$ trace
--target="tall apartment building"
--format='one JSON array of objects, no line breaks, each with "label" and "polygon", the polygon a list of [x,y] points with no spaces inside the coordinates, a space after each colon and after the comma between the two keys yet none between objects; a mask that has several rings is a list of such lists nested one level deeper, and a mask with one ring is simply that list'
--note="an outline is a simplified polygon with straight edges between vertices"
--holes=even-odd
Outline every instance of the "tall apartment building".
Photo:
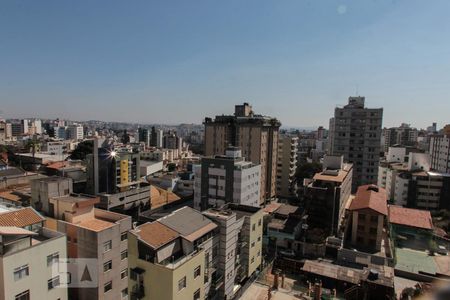
[{"label": "tall apartment building", "polygon": [[380,158],[382,117],[383,113],[383,108],[373,109],[365,107],[365,97],[349,97],[348,104],[341,108],[335,108],[334,118],[330,119],[330,146],[329,153],[333,155],[344,156],[345,161],[353,164],[353,177],[352,190],[356,191],[357,187],[366,184],[377,183],[378,166]]},{"label": "tall apartment building", "polygon": [[[144,143],[146,147],[149,147],[151,143],[150,132],[147,128],[139,128],[138,131],[138,141]],[[154,128],[153,126],[152,130]]]},{"label": "tall apartment building", "polygon": [[385,189],[389,200],[396,201],[395,199],[399,198],[397,204],[403,203],[401,199],[406,198],[406,194],[396,198],[396,180],[401,173],[405,173],[419,171],[430,171],[430,159],[429,154],[421,153],[417,148],[403,147],[397,146],[395,147],[389,147],[388,151],[385,156],[380,162],[379,168],[377,185]]},{"label": "tall apartment building", "polygon": [[224,290],[224,294],[228,296],[227,299],[232,298],[234,293],[233,288],[237,285],[241,285],[258,270],[260,270],[262,261],[263,209],[244,205],[239,205],[230,203],[218,209],[210,208],[202,213],[218,225],[219,245],[219,255],[218,262],[221,273],[225,275]]},{"label": "tall apartment building", "polygon": [[383,152],[388,152],[389,147],[396,145],[405,146],[416,146],[418,138],[418,131],[416,128],[412,128],[409,124],[402,123],[401,126],[397,127],[387,128],[383,129],[384,145]]},{"label": "tall apartment building", "polygon": [[84,130],[82,125],[74,124],[67,126],[66,131],[66,137],[67,139],[76,140],[82,140],[84,137]]},{"label": "tall apartment building", "polygon": [[305,191],[305,206],[308,216],[308,225],[313,228],[322,228],[327,230],[327,234],[335,234],[337,233],[345,212],[345,208],[349,199],[351,192],[353,173],[353,168],[352,164],[344,163],[342,156],[325,156],[323,163],[323,171],[315,174],[313,178],[307,185]]},{"label": "tall apartment building", "polygon": [[[24,300],[35,299],[57,299],[64,300],[68,299],[67,287],[59,286],[64,279],[54,273],[53,264],[57,262],[58,258],[66,258],[67,254],[66,237],[62,234],[43,227],[45,219],[30,207],[6,212],[0,213],[0,299]],[[60,274],[66,274],[64,265],[60,265]]]},{"label": "tall apartment building", "polygon": [[197,211],[188,207],[183,207],[169,215],[151,223],[142,224],[131,231],[128,236],[129,242],[129,263],[130,273],[129,288],[131,299],[143,299],[147,300],[158,299],[177,300],[192,299],[196,300],[205,299],[208,294],[216,294],[223,283],[221,275],[217,269],[218,251],[218,240],[215,236],[217,225]]},{"label": "tall apartment building", "polygon": [[252,107],[247,102],[242,105],[236,105],[234,115],[224,116],[216,116],[214,120],[210,118],[205,118],[205,156],[219,155],[223,155],[229,146],[239,147],[242,151],[243,157],[252,162],[261,165],[260,204],[276,196],[276,171],[279,129],[281,123],[276,119],[271,117],[253,114]]},{"label": "tall apartment building", "polygon": [[2,144],[6,142],[11,140],[13,136],[12,133],[12,125],[13,124],[1,121],[0,122],[0,144]]},{"label": "tall apartment building", "polygon": [[297,166],[297,157],[298,141],[298,137],[286,136],[280,136],[278,146],[277,169],[276,179],[277,195],[279,197],[285,197],[287,198],[296,197],[296,193],[297,189],[294,185],[295,179],[295,174]]},{"label": "tall apartment building", "polygon": [[49,198],[49,206],[51,210],[45,213],[54,217],[47,222],[48,227],[62,233],[67,236],[67,252],[69,258],[78,259],[92,259],[87,266],[90,279],[96,285],[82,288],[69,288],[69,293],[72,299],[96,299],[101,300],[118,299],[128,299],[128,246],[127,233],[131,228],[131,217],[124,215],[100,209],[94,207],[99,201],[99,197],[86,196],[75,194]]},{"label": "tall apartment building", "polygon": [[140,210],[142,208],[149,205],[149,200],[150,186],[141,180],[140,171],[140,153],[134,149],[124,149],[114,150],[106,148],[99,148],[97,140],[93,140],[93,154],[87,155],[87,189],[90,194],[99,196],[101,200],[99,206],[104,209],[117,211],[121,212],[125,210],[136,209]]},{"label": "tall apartment building", "polygon": [[207,210],[202,213],[188,207],[184,207],[163,218],[138,226],[129,233],[130,273],[129,289],[133,299],[195,299],[232,299],[235,293],[235,287],[253,274],[261,266],[262,220],[262,210],[254,207],[231,205],[218,210],[214,209]]},{"label": "tall apartment building", "polygon": [[242,156],[240,150],[236,148],[228,148],[225,155],[217,155],[212,158],[203,157],[201,161],[201,165],[194,166],[194,172],[195,176],[194,183],[194,207],[199,210],[204,210],[211,207],[219,207],[227,203],[233,203],[251,206],[259,206],[260,202],[260,186],[261,166],[245,160]]},{"label": "tall apartment building", "polygon": [[450,173],[450,134],[445,135],[435,135],[431,136],[430,143],[429,151],[431,158],[431,168],[436,171],[443,173]]}]

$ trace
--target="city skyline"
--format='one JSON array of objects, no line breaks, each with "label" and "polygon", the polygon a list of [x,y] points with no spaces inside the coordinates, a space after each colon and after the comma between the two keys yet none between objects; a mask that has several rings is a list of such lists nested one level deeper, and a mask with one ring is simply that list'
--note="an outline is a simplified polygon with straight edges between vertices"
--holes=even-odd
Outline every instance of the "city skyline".
[{"label": "city skyline", "polygon": [[[229,111],[230,104],[250,102],[258,113],[276,116],[287,127],[326,126],[335,106],[358,94],[366,97],[368,108],[385,107],[384,127],[398,126],[399,115],[406,122],[423,129],[432,123],[447,124],[445,112],[450,109],[446,84],[447,72],[450,66],[450,42],[444,37],[450,26],[446,13],[450,5],[447,1],[435,1],[433,5],[420,1],[333,1],[329,2],[305,1],[249,1],[205,2],[168,4],[134,1],[133,5],[112,1],[106,6],[96,3],[78,2],[76,6],[56,1],[41,1],[24,5],[18,2],[3,4],[0,13],[0,35],[5,42],[1,45],[0,96],[4,118],[32,116],[84,120],[126,121],[130,118],[139,123],[200,123],[205,116],[213,116]],[[433,107],[425,105],[430,97],[435,101]],[[423,119],[428,113],[434,119]],[[184,103],[190,104],[179,110]]]}]

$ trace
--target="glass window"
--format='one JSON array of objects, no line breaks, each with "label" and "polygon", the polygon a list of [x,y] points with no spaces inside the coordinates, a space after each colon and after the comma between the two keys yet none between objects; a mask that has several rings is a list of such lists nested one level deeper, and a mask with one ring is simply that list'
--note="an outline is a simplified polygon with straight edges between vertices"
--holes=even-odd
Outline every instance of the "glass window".
[{"label": "glass window", "polygon": [[107,282],[104,286],[104,293],[106,293],[111,290],[112,290],[112,281]]},{"label": "glass window", "polygon": [[103,244],[104,250],[104,252],[107,252],[111,250],[112,248],[112,241],[110,240],[106,242]]},{"label": "glass window", "polygon": [[127,240],[127,232],[123,232],[121,235],[121,241],[123,241]]},{"label": "glass window", "polygon": [[14,269],[14,280],[16,281],[21,279],[29,275],[29,269],[28,265],[24,265],[20,267]]},{"label": "glass window", "polygon": [[126,288],[122,290],[121,293],[121,297],[123,298],[127,298],[128,294],[128,288]]},{"label": "glass window", "polygon": [[198,278],[196,277],[200,276],[201,272],[201,266],[197,266],[194,271],[194,278]]},{"label": "glass window", "polygon": [[58,262],[59,258],[59,253],[57,252],[52,254],[48,256],[47,257],[47,266],[50,266]]},{"label": "glass window", "polygon": [[112,269],[112,262],[111,260],[105,263],[104,264],[104,272],[106,272]]},{"label": "glass window", "polygon": [[30,300],[30,293],[28,289],[27,291],[25,291],[15,296],[15,300]]},{"label": "glass window", "polygon": [[178,281],[178,291],[180,291],[186,287],[186,276],[183,277],[183,278]]},{"label": "glass window", "polygon": [[61,277],[58,276],[54,277],[48,280],[48,290],[50,290],[54,288],[59,286],[60,284],[60,278]]},{"label": "glass window", "polygon": [[200,289],[198,289],[194,292],[193,296],[193,300],[199,300],[200,298]]},{"label": "glass window", "polygon": [[128,253],[127,250],[125,250],[121,252],[121,260],[123,260],[127,258],[128,257]]},{"label": "glass window", "polygon": [[128,277],[128,269],[123,269],[121,272],[121,279],[125,279],[124,278]]}]

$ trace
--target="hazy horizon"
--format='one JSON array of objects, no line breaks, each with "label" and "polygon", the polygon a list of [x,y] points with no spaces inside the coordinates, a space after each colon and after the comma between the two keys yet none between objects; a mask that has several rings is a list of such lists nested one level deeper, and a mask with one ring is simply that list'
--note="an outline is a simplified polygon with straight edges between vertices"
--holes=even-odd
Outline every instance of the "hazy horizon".
[{"label": "hazy horizon", "polygon": [[449,1],[305,1],[296,0],[274,1],[180,1],[160,2],[147,1],[69,2],[44,0],[31,2],[13,1],[0,4],[0,101],[0,109],[4,118],[34,117],[145,123],[201,123],[204,117],[233,113],[234,104],[250,102],[256,113],[273,116],[289,127],[328,127],[328,121],[337,105],[345,105],[349,96],[358,94],[366,97],[366,107],[384,107],[383,127],[399,126],[403,122],[419,128],[425,128],[435,121],[441,127],[449,122],[450,39]]}]

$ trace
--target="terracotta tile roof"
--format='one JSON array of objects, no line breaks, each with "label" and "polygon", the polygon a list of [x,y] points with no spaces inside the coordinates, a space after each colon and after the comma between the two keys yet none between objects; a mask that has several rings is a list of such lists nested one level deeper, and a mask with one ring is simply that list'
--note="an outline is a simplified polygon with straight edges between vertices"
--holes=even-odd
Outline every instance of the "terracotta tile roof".
[{"label": "terracotta tile roof", "polygon": [[0,198],[7,199],[5,200],[16,202],[21,202],[21,197],[18,196],[14,194],[13,195],[13,191],[2,191],[4,192],[0,192]]},{"label": "terracotta tile roof", "polygon": [[146,223],[136,228],[133,233],[138,236],[140,240],[152,247],[152,248],[157,249],[166,244],[174,240],[179,237],[179,234],[175,231],[164,225],[156,221],[151,223]]},{"label": "terracotta tile roof", "polygon": [[0,216],[0,226],[13,226],[22,228],[31,225],[42,222],[46,219],[43,217],[32,208],[28,207],[17,210],[9,212],[1,213]]},{"label": "terracotta tile roof", "polygon": [[111,227],[115,224],[114,223],[98,219],[94,218],[86,220],[85,220],[79,223],[75,224],[76,225],[93,231],[98,232],[102,231]]},{"label": "terracotta tile roof", "polygon": [[395,224],[413,227],[427,229],[433,229],[432,218],[430,212],[425,210],[414,209],[402,207],[401,206],[389,205],[389,222]]},{"label": "terracotta tile roof", "polygon": [[386,191],[382,188],[378,187],[374,185],[365,185],[358,187],[358,189],[355,197],[352,201],[349,207],[349,210],[354,211],[352,210],[370,209],[384,215],[388,215],[387,202],[387,198]]},{"label": "terracotta tile roof", "polygon": [[276,211],[280,208],[281,204],[282,203],[271,203],[267,205],[263,208],[264,213],[265,212],[268,213],[272,213]]}]

